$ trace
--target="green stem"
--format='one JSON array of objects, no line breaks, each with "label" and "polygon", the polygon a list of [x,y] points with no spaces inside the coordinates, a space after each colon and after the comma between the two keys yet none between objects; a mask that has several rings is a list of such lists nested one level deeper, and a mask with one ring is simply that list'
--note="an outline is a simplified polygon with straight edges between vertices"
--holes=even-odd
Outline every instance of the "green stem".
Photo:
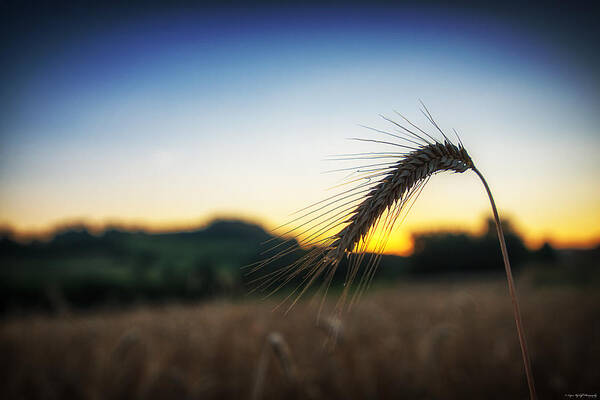
[{"label": "green stem", "polygon": [[505,239],[495,203],[487,182],[481,173],[473,166],[473,171],[479,176],[484,186],[489,197],[495,221],[506,273],[508,284],[509,292],[512,300],[514,316],[523,359],[530,396],[531,400],[537,399],[531,367],[530,359],[528,354],[520,311],[515,289],[512,273],[508,256]]}]

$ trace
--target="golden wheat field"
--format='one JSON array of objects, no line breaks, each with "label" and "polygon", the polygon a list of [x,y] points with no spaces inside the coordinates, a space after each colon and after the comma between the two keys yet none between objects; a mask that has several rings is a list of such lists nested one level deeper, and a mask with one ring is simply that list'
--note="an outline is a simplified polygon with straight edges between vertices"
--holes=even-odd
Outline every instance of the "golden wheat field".
[{"label": "golden wheat field", "polygon": [[[276,301],[215,302],[192,306],[176,305],[55,317],[33,316],[3,320],[0,330],[2,380],[0,392],[3,399],[163,399],[383,399],[526,399],[528,395],[509,297],[504,282],[482,283],[410,283],[373,291],[340,320],[328,319],[326,310],[320,322],[316,322],[316,310],[307,302],[302,302],[287,316],[271,311]],[[571,394],[600,392],[600,296],[592,291],[562,287],[534,288],[523,285],[518,288],[539,398],[564,398]]]}]

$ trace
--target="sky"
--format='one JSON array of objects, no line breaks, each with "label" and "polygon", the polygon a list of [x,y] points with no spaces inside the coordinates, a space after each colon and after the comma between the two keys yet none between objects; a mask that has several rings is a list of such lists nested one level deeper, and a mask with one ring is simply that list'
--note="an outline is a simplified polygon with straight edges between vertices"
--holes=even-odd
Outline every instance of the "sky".
[{"label": "sky", "polygon": [[[212,8],[180,6],[38,9],[14,8],[5,13],[2,35],[2,90],[0,96],[0,224],[20,234],[39,234],[65,224],[80,222],[99,227],[114,224],[158,230],[191,229],[218,217],[242,218],[272,228],[290,219],[290,213],[326,197],[345,175],[322,172],[357,165],[327,159],[329,155],[388,150],[386,146],[348,140],[353,137],[382,139],[360,125],[383,129],[391,128],[378,114],[397,118],[396,110],[423,127],[429,126],[419,109],[422,100],[443,128],[458,130],[467,149],[489,182],[502,216],[509,218],[531,247],[548,240],[557,247],[586,247],[600,242],[600,133],[600,83],[596,26],[586,9],[565,9],[566,5],[540,8],[447,8],[432,3],[426,6],[271,6]],[[427,185],[401,227],[394,232],[387,251],[400,254],[410,251],[412,232],[441,229],[480,230],[490,212],[488,199],[475,173],[436,175]]]}]

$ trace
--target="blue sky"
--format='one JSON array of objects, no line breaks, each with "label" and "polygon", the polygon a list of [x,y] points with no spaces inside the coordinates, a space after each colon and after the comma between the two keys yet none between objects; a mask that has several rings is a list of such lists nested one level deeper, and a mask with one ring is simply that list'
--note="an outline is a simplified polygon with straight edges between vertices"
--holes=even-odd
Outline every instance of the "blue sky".
[{"label": "blue sky", "polygon": [[[272,226],[286,219],[288,213],[324,196],[324,190],[339,177],[320,173],[333,167],[322,159],[327,155],[372,149],[344,139],[355,136],[372,137],[359,124],[382,128],[389,127],[377,114],[393,115],[395,109],[424,125],[418,102],[422,99],[443,127],[456,128],[497,194],[499,205],[535,243],[549,237],[561,243],[586,242],[600,237],[600,229],[589,218],[600,218],[598,202],[599,82],[585,43],[572,44],[573,32],[539,28],[541,24],[491,13],[443,8],[263,8],[253,9],[169,9],[117,17],[55,20],[45,18],[32,29],[20,27],[3,48],[6,61],[0,144],[0,222],[23,232],[44,230],[65,222],[80,220],[99,225],[114,222],[160,228],[194,226],[216,215],[241,216]],[[448,227],[475,229],[488,208],[477,182],[472,178],[436,177],[422,196],[395,245],[402,246],[411,230]]]}]

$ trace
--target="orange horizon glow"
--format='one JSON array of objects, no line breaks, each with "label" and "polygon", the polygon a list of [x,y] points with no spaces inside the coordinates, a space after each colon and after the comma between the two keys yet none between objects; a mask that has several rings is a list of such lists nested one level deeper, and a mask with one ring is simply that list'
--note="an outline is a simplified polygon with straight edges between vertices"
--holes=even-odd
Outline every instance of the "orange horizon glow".
[{"label": "orange horizon glow", "polygon": [[[34,240],[50,241],[57,233],[70,229],[82,228],[94,235],[100,235],[110,229],[116,229],[133,232],[142,232],[152,234],[186,232],[200,230],[205,228],[215,221],[222,220],[234,220],[257,225],[263,228],[267,233],[274,235],[278,233],[272,230],[277,226],[265,219],[246,214],[215,213],[205,217],[187,221],[154,221],[133,220],[129,221],[110,219],[100,222],[78,218],[66,219],[42,229],[21,230],[8,224],[0,225],[0,229],[12,239],[24,243]],[[388,255],[409,256],[413,253],[413,234],[432,232],[460,232],[475,236],[483,235],[485,218],[479,221],[479,226],[463,227],[442,224],[438,226],[427,224],[421,226],[412,224],[410,231],[401,226],[395,229],[389,237],[383,253]],[[516,231],[529,249],[534,250],[546,243],[557,249],[591,249],[600,245],[600,235],[586,239],[574,239],[568,236],[533,235],[520,228]],[[375,243],[383,236],[381,229],[376,231],[366,250],[375,251]]]}]

